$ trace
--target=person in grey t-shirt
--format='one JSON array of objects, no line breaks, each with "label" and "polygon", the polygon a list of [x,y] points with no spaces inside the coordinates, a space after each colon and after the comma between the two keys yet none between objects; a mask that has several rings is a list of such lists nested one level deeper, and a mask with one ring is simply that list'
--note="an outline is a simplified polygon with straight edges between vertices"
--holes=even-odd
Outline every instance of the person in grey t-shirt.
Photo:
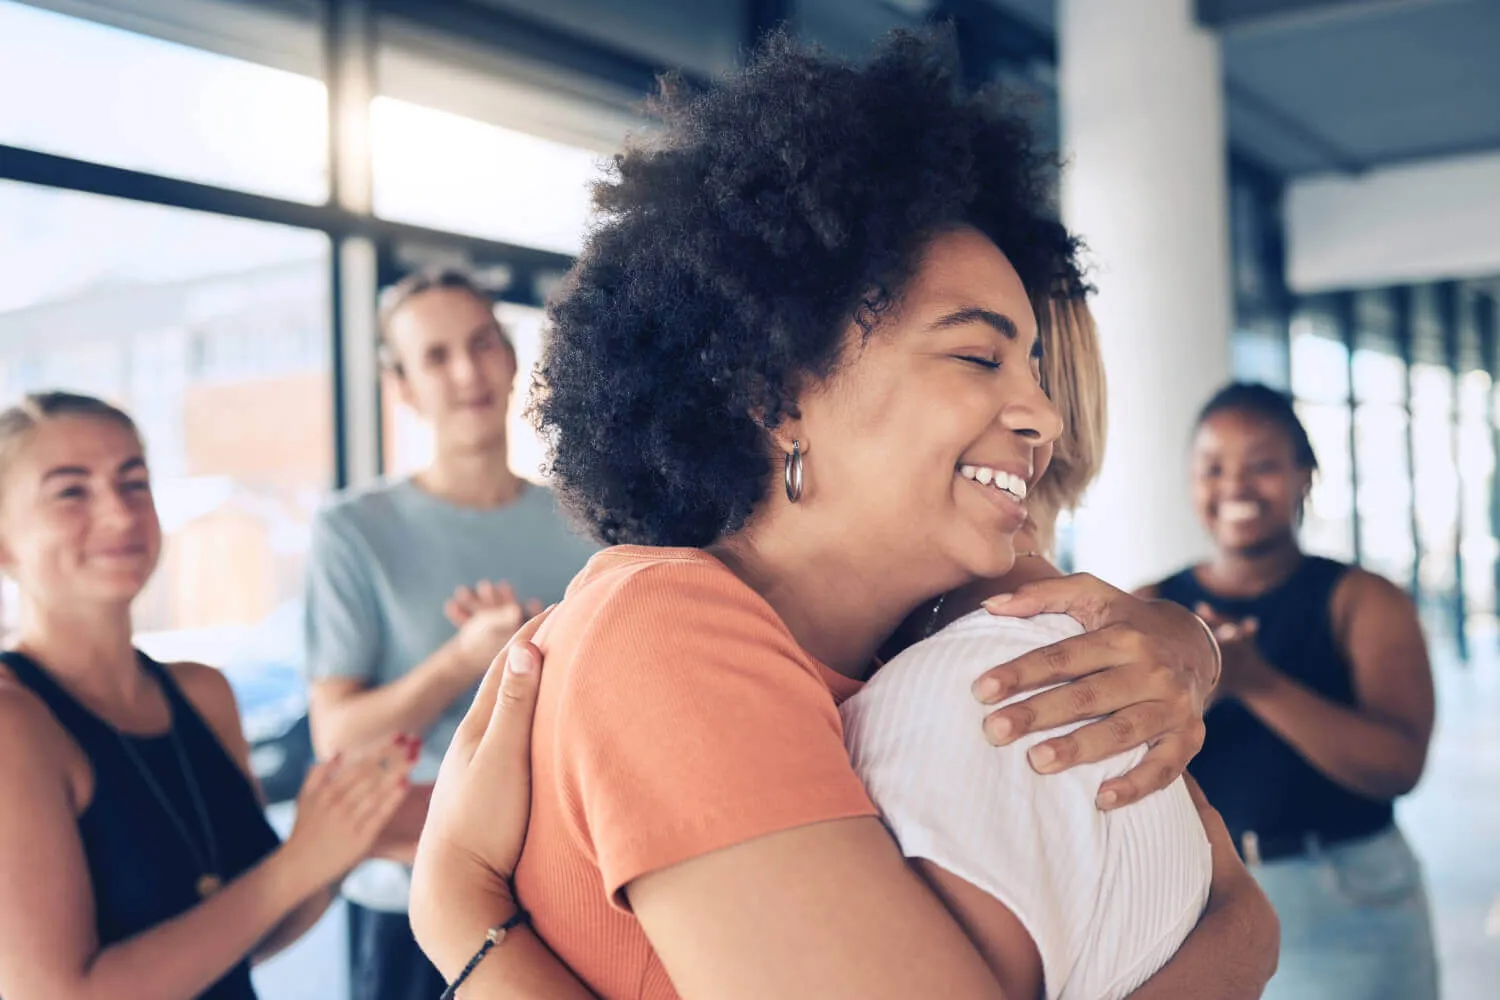
[{"label": "person in grey t-shirt", "polygon": [[[307,581],[306,622],[312,735],[319,757],[352,751],[401,731],[421,736],[425,744],[412,781],[429,783],[490,661],[528,616],[561,599],[568,583],[597,548],[571,530],[550,491],[517,478],[507,465],[506,414],[516,371],[515,353],[494,315],[492,302],[468,278],[453,272],[417,274],[391,289],[381,306],[383,361],[404,402],[433,424],[436,449],[433,464],[413,476],[349,492],[319,512],[314,522]],[[415,945],[406,915],[410,870],[394,861],[372,861],[355,870],[344,885],[350,916],[352,1000],[432,1000],[447,986]],[[426,804],[418,792],[409,811],[419,814]]]}]

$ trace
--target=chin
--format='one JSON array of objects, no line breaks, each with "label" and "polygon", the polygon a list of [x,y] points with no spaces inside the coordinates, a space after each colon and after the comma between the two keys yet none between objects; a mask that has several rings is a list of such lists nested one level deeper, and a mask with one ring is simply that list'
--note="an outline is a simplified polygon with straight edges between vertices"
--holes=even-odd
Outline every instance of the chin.
[{"label": "chin", "polygon": [[960,547],[960,563],[966,570],[971,580],[982,579],[994,579],[1005,576],[1014,568],[1017,560],[1016,551],[1013,541],[1008,538],[998,541],[992,538],[986,541]]}]

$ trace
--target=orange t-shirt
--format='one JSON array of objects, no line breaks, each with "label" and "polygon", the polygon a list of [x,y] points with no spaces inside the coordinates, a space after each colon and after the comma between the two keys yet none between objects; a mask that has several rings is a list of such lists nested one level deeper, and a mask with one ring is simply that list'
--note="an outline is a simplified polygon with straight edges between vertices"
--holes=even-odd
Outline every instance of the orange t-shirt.
[{"label": "orange t-shirt", "polygon": [[516,875],[517,890],[540,936],[604,1000],[675,1000],[677,994],[628,905],[623,889],[636,878],[712,851],[804,824],[878,814],[848,761],[836,702],[856,692],[861,684],[830,671],[803,651],[768,604],[717,560],[701,550],[621,546],[595,555],[534,635],[545,661],[533,739],[534,794],[526,845]]}]

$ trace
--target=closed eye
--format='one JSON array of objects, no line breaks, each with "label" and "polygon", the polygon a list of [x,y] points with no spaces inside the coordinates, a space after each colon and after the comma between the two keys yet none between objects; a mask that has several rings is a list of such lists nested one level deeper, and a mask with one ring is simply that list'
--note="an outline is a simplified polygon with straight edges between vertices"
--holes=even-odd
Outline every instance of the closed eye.
[{"label": "closed eye", "polygon": [[989,358],[971,355],[953,355],[956,359],[985,368],[989,370],[998,370],[1001,366],[1001,362],[993,358]]}]

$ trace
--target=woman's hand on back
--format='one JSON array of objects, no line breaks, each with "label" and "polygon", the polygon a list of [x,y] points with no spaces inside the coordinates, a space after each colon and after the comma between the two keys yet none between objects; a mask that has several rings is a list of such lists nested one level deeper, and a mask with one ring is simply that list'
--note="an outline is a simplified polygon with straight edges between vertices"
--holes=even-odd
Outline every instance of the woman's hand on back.
[{"label": "woman's hand on back", "polygon": [[1204,741],[1203,715],[1218,675],[1219,654],[1214,641],[1196,617],[1178,605],[1133,596],[1084,573],[1031,583],[984,603],[990,613],[1025,618],[1048,612],[1070,614],[1087,632],[1042,648],[988,671],[974,684],[974,694],[984,704],[995,704],[1013,695],[1052,684],[1062,685],[989,714],[984,723],[988,739],[1004,746],[1027,734],[1094,719],[1072,733],[1036,745],[1029,753],[1033,766],[1043,774],[1104,759],[1146,743],[1149,752],[1135,768],[1100,787],[1099,808],[1112,809],[1134,802],[1176,781]]}]

